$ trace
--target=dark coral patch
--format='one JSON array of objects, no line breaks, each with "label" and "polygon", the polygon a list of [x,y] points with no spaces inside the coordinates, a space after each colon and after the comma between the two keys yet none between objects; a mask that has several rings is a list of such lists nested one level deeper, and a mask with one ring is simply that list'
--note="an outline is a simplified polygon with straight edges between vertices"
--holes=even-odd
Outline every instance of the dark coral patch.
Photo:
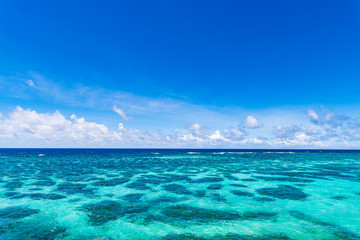
[{"label": "dark coral patch", "polygon": [[264,212],[246,212],[242,214],[242,219],[247,220],[252,220],[250,221],[259,220],[276,220],[277,214],[278,213]]},{"label": "dark coral patch", "polygon": [[251,197],[255,196],[254,195],[254,194],[249,192],[237,190],[232,190],[231,193],[238,196]]},{"label": "dark coral patch", "polygon": [[14,181],[10,181],[12,182],[7,182],[4,186],[4,188],[10,189],[14,189],[21,188],[23,186],[22,182]]},{"label": "dark coral patch", "polygon": [[162,238],[162,240],[207,240],[207,238],[202,237],[192,234],[169,234]]},{"label": "dark coral patch", "polygon": [[7,207],[9,208],[4,208],[0,209],[0,218],[4,218],[19,219],[23,218],[36,214],[40,212],[40,210],[23,207]]},{"label": "dark coral patch", "polygon": [[274,202],[275,200],[275,199],[267,197],[255,197],[253,198],[255,201],[264,202]]},{"label": "dark coral patch", "polygon": [[38,186],[52,186],[56,184],[53,180],[49,179],[45,179],[47,180],[43,180],[37,181],[31,184],[31,185]]},{"label": "dark coral patch", "polygon": [[230,184],[230,186],[243,188],[247,188],[247,186],[242,184],[238,184],[237,183],[233,184]]},{"label": "dark coral patch", "polygon": [[258,179],[250,178],[243,178],[245,179],[241,179],[241,181],[250,182],[256,182],[257,180]]},{"label": "dark coral patch", "polygon": [[211,182],[209,183],[214,182],[221,182],[225,180],[221,177],[205,177],[203,178],[198,179],[194,180],[191,180],[191,182],[196,183],[204,183]]},{"label": "dark coral patch", "polygon": [[129,214],[140,213],[147,211],[148,207],[132,205],[124,205],[114,201],[107,200],[96,203],[83,205],[80,209],[86,211],[88,214],[89,219],[89,223],[95,226],[98,226],[117,219],[118,218]]},{"label": "dark coral patch", "polygon": [[347,199],[347,197],[339,195],[331,197],[331,199],[338,200],[343,200]]},{"label": "dark coral patch", "polygon": [[230,234],[222,235],[217,235],[212,237],[208,236],[204,237],[192,234],[170,234],[161,239],[164,240],[291,240],[291,238],[287,237],[288,236],[282,234],[276,235],[261,235],[263,236],[257,235],[243,235],[232,233],[228,233]]},{"label": "dark coral patch", "polygon": [[139,194],[135,193],[133,194],[129,194],[122,197],[123,200],[130,202],[139,202],[144,195],[145,194]]},{"label": "dark coral patch", "polygon": [[194,207],[186,205],[175,205],[164,208],[161,212],[171,220],[180,221],[178,220],[187,221],[197,221],[202,222],[217,221],[232,220],[241,219],[241,215],[235,213],[217,210],[209,209]]},{"label": "dark coral patch", "polygon": [[180,200],[182,199],[173,197],[167,196],[162,196],[153,200],[151,200],[148,202],[152,205],[154,205],[166,203],[172,203],[182,201]]},{"label": "dark coral patch", "polygon": [[47,200],[57,200],[66,198],[66,196],[58,194],[52,193],[45,193],[47,194],[41,193],[32,193],[27,195],[29,196],[29,197],[35,200],[42,200],[40,199]]},{"label": "dark coral patch", "polygon": [[226,200],[227,199],[219,194],[215,193],[211,195],[211,198],[216,201],[221,202],[225,202]]},{"label": "dark coral patch", "polygon": [[224,186],[220,184],[212,184],[208,186],[207,189],[212,190],[218,190],[222,188]]},{"label": "dark coral patch", "polygon": [[192,192],[187,189],[187,188],[182,185],[176,184],[168,184],[163,186],[164,190],[174,193],[179,194],[192,194]]},{"label": "dark coral patch", "polygon": [[63,192],[67,194],[71,194],[82,193],[84,188],[86,188],[87,185],[85,184],[80,184],[76,183],[76,184],[68,182],[64,182],[66,183],[61,183],[57,185],[57,190]]},{"label": "dark coral patch", "polygon": [[135,181],[135,182],[130,183],[126,185],[124,185],[128,188],[130,188],[138,190],[151,190],[152,188],[150,187],[145,183],[139,181]]},{"label": "dark coral patch", "polygon": [[204,190],[198,190],[194,191],[193,195],[196,197],[204,197],[206,195],[206,191]]},{"label": "dark coral patch", "polygon": [[0,224],[0,231],[1,239],[29,239],[49,240],[62,239],[68,236],[66,229],[60,226],[54,226],[53,224],[38,222],[29,221],[29,222],[18,221],[14,221],[2,226]]},{"label": "dark coral patch", "polygon": [[296,218],[304,221],[311,222],[312,224],[324,227],[333,232],[334,236],[335,236],[340,239],[356,240],[360,239],[359,235],[352,232],[341,226],[332,223],[326,222],[323,221],[317,218],[311,216],[299,211],[293,210],[288,212],[290,215]]},{"label": "dark coral patch", "polygon": [[123,184],[129,181],[131,179],[125,178],[112,178],[114,179],[102,180],[92,183],[92,185],[97,186],[114,186]]},{"label": "dark coral patch", "polygon": [[292,177],[268,177],[262,176],[258,176],[255,178],[260,179],[267,181],[277,181],[288,182],[305,183],[310,183],[315,181],[311,179],[296,178]]},{"label": "dark coral patch", "polygon": [[103,201],[96,203],[92,204],[88,204],[81,207],[81,209],[86,210],[88,213],[89,221],[91,224],[96,226],[104,224],[110,221],[116,220],[120,216],[124,215],[124,211],[122,206],[120,203],[106,200],[107,201]]},{"label": "dark coral patch", "polygon": [[218,235],[211,238],[207,238],[210,240],[291,240],[291,238],[287,237],[288,236],[282,234],[276,235],[242,235],[231,233],[233,234],[222,235]]},{"label": "dark coral patch", "polygon": [[17,194],[10,197],[13,199],[24,198],[28,197],[34,200],[57,200],[66,198],[66,196],[58,194],[52,193],[25,193],[21,194]]},{"label": "dark coral patch", "polygon": [[287,185],[281,185],[275,188],[265,188],[257,189],[256,192],[261,195],[264,195],[273,197],[281,199],[298,200],[302,200],[306,199],[308,195],[301,190],[301,189],[291,186]]},{"label": "dark coral patch", "polygon": [[86,188],[87,185],[86,184],[74,183],[66,182],[57,185],[57,191],[63,192],[69,195],[76,194],[83,194],[91,198],[96,197],[95,190],[94,188]]},{"label": "dark coral patch", "polygon": [[7,197],[13,197],[17,195],[21,195],[20,194],[19,192],[12,191],[11,191],[4,193],[4,196]]},{"label": "dark coral patch", "polygon": [[224,173],[223,176],[228,179],[230,180],[237,181],[240,179],[228,173]]}]

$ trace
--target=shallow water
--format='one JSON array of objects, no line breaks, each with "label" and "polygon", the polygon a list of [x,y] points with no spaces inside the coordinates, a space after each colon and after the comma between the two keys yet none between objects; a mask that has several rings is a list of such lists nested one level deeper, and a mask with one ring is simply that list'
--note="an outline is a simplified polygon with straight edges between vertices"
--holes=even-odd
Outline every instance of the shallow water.
[{"label": "shallow water", "polygon": [[0,239],[159,239],[335,239],[360,239],[360,152],[352,151],[309,151],[301,151],[283,152],[266,151],[158,150],[125,150],[13,149],[0,149]]}]

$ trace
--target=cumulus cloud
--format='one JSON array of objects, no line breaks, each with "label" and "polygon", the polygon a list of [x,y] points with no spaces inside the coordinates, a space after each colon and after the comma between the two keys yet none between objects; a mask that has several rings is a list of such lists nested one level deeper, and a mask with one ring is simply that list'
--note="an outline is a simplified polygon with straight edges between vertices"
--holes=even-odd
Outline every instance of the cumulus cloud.
[{"label": "cumulus cloud", "polygon": [[113,106],[113,110],[126,121],[130,120],[129,119],[123,110],[115,106]]},{"label": "cumulus cloud", "polygon": [[[325,147],[334,146],[330,144],[342,142],[343,146],[357,146],[356,142],[360,141],[359,121],[355,119],[347,119],[345,123],[333,129],[329,124],[317,125],[314,128],[300,124],[294,124],[286,126],[278,125],[272,129],[273,137],[255,137],[247,133],[240,128],[234,128],[210,130],[197,123],[190,124],[184,129],[175,131],[171,133],[160,133],[152,131],[144,131],[137,129],[127,128],[123,123],[119,123],[117,129],[110,129],[104,124],[88,121],[84,117],[79,117],[74,114],[67,118],[58,111],[51,113],[39,113],[33,110],[18,107],[7,116],[3,116],[0,120],[0,143],[6,143],[13,142],[15,147],[37,147],[41,146],[56,147],[149,147],[222,147],[226,148],[266,146],[271,147]],[[331,121],[332,117],[328,117],[327,121]]]},{"label": "cumulus cloud", "polygon": [[229,139],[236,140],[242,139],[243,137],[247,135],[246,132],[239,129],[232,128],[230,129],[225,129],[224,132],[224,136]]},{"label": "cumulus cloud", "polygon": [[292,138],[296,135],[295,134],[303,130],[300,126],[297,125],[283,126],[280,125],[276,127],[272,130],[272,133],[278,138],[282,138],[280,139],[287,138]]},{"label": "cumulus cloud", "polygon": [[261,122],[260,124],[259,122],[253,115],[249,115],[249,117],[248,115],[245,121],[244,126],[248,128],[258,128],[262,126]]},{"label": "cumulus cloud", "polygon": [[345,115],[337,115],[332,112],[327,111],[329,110],[323,109],[323,114],[318,114],[315,110],[309,109],[308,110],[308,115],[310,119],[311,122],[317,125],[327,125],[331,127],[338,127],[342,125],[345,122],[351,118]]},{"label": "cumulus cloud", "polygon": [[16,107],[17,108],[6,117],[0,119],[0,142],[9,142],[13,141],[17,147],[37,147],[41,146],[56,147],[97,147],[101,146],[106,147],[195,147],[218,146],[237,146],[253,144],[258,144],[263,141],[255,138],[247,139],[242,138],[247,134],[239,130],[233,128],[222,130],[215,130],[209,133],[204,127],[197,123],[190,124],[186,129],[187,133],[182,133],[179,131],[173,134],[161,134],[156,132],[133,129],[126,128],[123,123],[119,123],[117,129],[112,130],[103,124],[89,121],[82,117],[79,117],[73,114],[68,118],[63,115],[58,111],[51,113],[39,113],[33,110]]},{"label": "cumulus cloud", "polygon": [[214,133],[209,136],[210,139],[215,140],[230,141],[222,135],[219,130],[216,130]]},{"label": "cumulus cloud", "polygon": [[67,119],[58,111],[52,114],[46,113],[45,114],[36,112],[31,110],[25,110],[18,106],[6,119],[0,121],[0,137],[5,138],[18,138],[24,140],[31,141],[31,139],[38,139],[55,143],[56,142],[64,142],[68,141],[73,142],[82,142],[97,143],[120,139],[120,134],[110,131],[105,125],[87,121],[83,118],[79,118],[74,115]]},{"label": "cumulus cloud", "polygon": [[35,83],[31,80],[27,80],[26,83],[31,87],[36,87]]},{"label": "cumulus cloud", "polygon": [[313,123],[317,124],[321,123],[320,117],[319,116],[314,110],[310,109],[308,109],[308,115],[310,119]]}]

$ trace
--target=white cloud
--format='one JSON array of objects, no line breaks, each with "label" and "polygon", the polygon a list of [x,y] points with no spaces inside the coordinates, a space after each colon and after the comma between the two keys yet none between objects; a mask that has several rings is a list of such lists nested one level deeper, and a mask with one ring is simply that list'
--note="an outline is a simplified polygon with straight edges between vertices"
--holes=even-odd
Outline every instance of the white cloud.
[{"label": "white cloud", "polygon": [[246,126],[244,127],[251,128],[258,128],[262,126],[262,124],[260,124],[256,118],[252,115],[251,115],[247,116],[247,117],[244,124]]},{"label": "white cloud", "polygon": [[231,128],[222,130],[218,129],[210,132],[198,123],[189,124],[186,129],[178,130],[174,130],[171,134],[148,131],[144,131],[137,129],[126,128],[123,123],[119,123],[117,129],[112,130],[103,124],[89,121],[74,114],[67,118],[58,111],[51,113],[39,113],[33,110],[18,107],[7,116],[3,116],[0,120],[0,144],[15,147],[191,147],[219,147],[228,148],[255,147],[259,146],[264,147],[313,147],[318,148],[335,146],[331,144],[342,142],[343,146],[350,147],[354,147],[359,146],[360,136],[359,127],[360,123],[354,119],[349,119],[343,124],[335,128],[330,127],[330,125],[317,125],[315,129],[310,126],[306,126],[293,124],[288,126],[284,126],[280,125],[272,129],[273,138],[257,137],[249,135],[240,129]]},{"label": "white cloud", "polygon": [[113,108],[114,111],[126,121],[127,121],[129,120],[127,116],[122,109],[119,108],[115,106]]},{"label": "white cloud", "polygon": [[252,144],[250,145],[254,144],[259,145],[257,144],[262,144],[263,142],[264,141],[258,138],[251,138],[249,139],[245,139],[241,141],[241,143],[246,144]]},{"label": "white cloud", "polygon": [[278,138],[292,138],[296,135],[295,134],[303,130],[300,126],[296,125],[292,125],[285,127],[280,125],[276,127],[272,130],[272,131],[274,135]]},{"label": "white cloud", "polygon": [[88,121],[85,118],[79,117],[74,114],[67,118],[58,111],[51,113],[39,113],[33,110],[17,107],[14,111],[10,113],[8,117],[0,119],[0,142],[13,142],[15,147],[102,147],[195,147],[218,146],[225,143],[231,146],[238,144],[258,143],[258,141],[249,140],[247,141],[237,141],[237,139],[243,137],[245,134],[239,130],[233,129],[225,130],[223,135],[220,130],[216,130],[210,135],[200,124],[196,123],[189,125],[187,129],[190,133],[181,134],[179,131],[174,134],[162,134],[155,132],[126,128],[123,123],[119,123],[117,130],[110,130],[106,125]]},{"label": "white cloud", "polygon": [[119,133],[110,131],[105,125],[92,122],[88,122],[83,118],[78,118],[74,115],[71,116],[70,120],[66,119],[59,111],[51,114],[48,113],[44,114],[29,110],[25,110],[18,106],[10,115],[9,117],[1,121],[0,122],[0,137],[5,138],[15,138],[24,141],[41,140],[47,143],[65,142],[92,143],[101,143],[114,140],[119,140],[120,136]]},{"label": "white cloud", "polygon": [[341,126],[343,123],[350,119],[348,116],[344,115],[336,115],[332,112],[327,111],[329,110],[323,109],[323,114],[321,114],[321,116],[313,110],[312,109],[308,109],[308,116],[310,117],[310,121],[315,124],[320,125],[327,125],[334,128]]},{"label": "white cloud", "polygon": [[204,137],[209,134],[204,130],[207,128],[202,126],[198,123],[194,123],[189,125],[185,128],[193,135],[199,137]]},{"label": "white cloud", "polygon": [[308,116],[309,116],[311,121],[316,124],[322,123],[321,122],[321,120],[319,116],[314,110],[310,109],[308,109]]},{"label": "white cloud", "polygon": [[217,140],[230,141],[224,137],[220,132],[219,130],[216,130],[215,133],[214,133],[208,137],[213,140]]},{"label": "white cloud", "polygon": [[242,139],[245,135],[246,137],[246,132],[244,132],[244,131],[233,128],[229,129],[231,130],[225,129],[224,132],[224,136],[227,138],[234,140]]},{"label": "white cloud", "polygon": [[36,87],[36,86],[32,80],[27,80],[26,83],[31,87]]}]

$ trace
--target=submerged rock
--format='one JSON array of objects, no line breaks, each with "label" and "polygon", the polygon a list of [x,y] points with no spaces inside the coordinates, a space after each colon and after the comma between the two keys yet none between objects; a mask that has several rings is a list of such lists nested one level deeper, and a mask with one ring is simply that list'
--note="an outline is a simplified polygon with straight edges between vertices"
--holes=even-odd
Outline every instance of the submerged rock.
[{"label": "submerged rock", "polygon": [[354,233],[341,226],[332,223],[326,222],[323,221],[317,218],[313,217],[312,216],[299,211],[293,210],[288,212],[290,213],[289,214],[294,217],[298,219],[312,223],[312,224],[320,226],[325,228],[331,232],[332,232],[334,236],[340,239],[353,240],[360,240],[360,235]]},{"label": "submerged rock", "polygon": [[192,192],[187,189],[187,188],[182,185],[176,184],[168,184],[163,186],[164,190],[174,193],[179,194],[186,194],[184,195],[192,194]]},{"label": "submerged rock", "polygon": [[255,182],[259,180],[252,178],[243,178],[245,179],[241,179],[241,181],[250,182]]},{"label": "submerged rock", "polygon": [[15,221],[17,222],[12,222],[4,226],[1,226],[0,231],[1,239],[14,239],[19,240],[17,239],[25,240],[36,239],[47,240],[64,239],[68,234],[65,228],[60,226],[56,226],[52,223],[37,222],[29,221],[25,222],[21,221]]},{"label": "submerged rock", "polygon": [[134,205],[130,205],[120,204],[119,202],[107,200],[95,203],[83,205],[80,209],[88,212],[89,222],[92,225],[98,226],[117,219],[117,218],[126,216],[126,215],[130,214],[146,212],[149,208],[145,206]]},{"label": "submerged rock", "polygon": [[331,199],[338,200],[343,200],[347,199],[347,197],[339,195],[331,197]]},{"label": "submerged rock", "polygon": [[13,182],[7,182],[4,186],[4,188],[11,189],[15,189],[20,188],[24,185],[23,184],[22,182],[15,181],[11,181]]},{"label": "submerged rock", "polygon": [[202,237],[192,234],[170,234],[162,238],[162,240],[207,240],[207,238]]},{"label": "submerged rock", "polygon": [[94,188],[85,188],[88,186],[85,184],[75,183],[65,182],[67,183],[62,183],[57,185],[57,189],[55,190],[68,194],[68,195],[79,194],[83,194],[91,198],[96,197],[95,190]]},{"label": "submerged rock", "polygon": [[247,188],[247,186],[242,184],[238,184],[237,183],[233,184],[230,184],[230,186],[243,188]]},{"label": "submerged rock", "polygon": [[224,173],[223,176],[228,179],[230,180],[237,181],[240,179],[236,177],[229,173]]},{"label": "submerged rock", "polygon": [[301,189],[291,186],[287,185],[281,185],[275,188],[265,188],[257,189],[256,192],[261,195],[264,195],[273,197],[281,199],[298,200],[302,200],[306,199],[308,195],[301,190]]},{"label": "submerged rock", "polygon": [[122,197],[123,200],[130,202],[139,202],[144,195],[145,194],[139,194],[135,193],[133,194],[129,194]]},{"label": "submerged rock", "polygon": [[139,181],[135,181],[135,182],[130,183],[126,185],[124,185],[128,188],[130,188],[138,190],[151,190],[152,188],[148,186],[146,185],[148,184]]},{"label": "submerged rock", "polygon": [[225,202],[226,200],[227,199],[219,194],[215,193],[211,195],[211,198],[216,201],[221,202]]},{"label": "submerged rock", "polygon": [[114,186],[123,184],[130,181],[130,179],[126,178],[112,178],[114,179],[103,180],[97,181],[93,183],[92,184],[92,185],[97,186]]},{"label": "submerged rock", "polygon": [[160,197],[149,201],[149,202],[151,205],[155,205],[167,203],[171,203],[178,202],[184,199],[182,198],[178,198],[167,196],[160,196]]},{"label": "submerged rock", "polygon": [[161,239],[163,240],[291,240],[291,238],[287,237],[288,236],[282,234],[276,235],[243,235],[232,233],[230,233],[225,235],[207,236],[200,236],[192,234],[170,234]]},{"label": "submerged rock", "polygon": [[275,200],[275,199],[267,197],[255,197],[253,198],[255,201],[264,202],[274,202]]},{"label": "submerged rock", "polygon": [[177,220],[175,221],[182,220],[189,221],[210,222],[208,221],[232,220],[241,219],[241,215],[237,213],[228,212],[224,211],[208,209],[189,206],[187,205],[173,205],[175,206],[170,206],[162,210],[162,213],[168,217],[172,220]]},{"label": "submerged rock", "polygon": [[58,194],[52,193],[26,193],[22,194],[18,194],[11,197],[13,199],[23,198],[28,197],[34,200],[57,200],[66,198],[66,196]]},{"label": "submerged rock", "polygon": [[15,207],[11,207],[5,208],[0,209],[0,218],[4,218],[19,219],[23,218],[36,214],[40,212],[40,211],[41,210],[28,208],[24,207],[19,206]]},{"label": "submerged rock", "polygon": [[221,182],[225,180],[221,177],[205,177],[203,178],[198,179],[194,180],[191,180],[191,182],[196,183],[200,183],[215,182]]},{"label": "submerged rock", "polygon": [[222,188],[224,186],[220,184],[212,184],[208,186],[207,189],[212,190],[218,190]]},{"label": "submerged rock", "polygon": [[311,179],[298,178],[290,177],[270,177],[262,176],[258,176],[255,178],[260,179],[267,181],[277,181],[288,182],[305,183],[310,183],[315,181]]},{"label": "submerged rock", "polygon": [[47,180],[40,180],[33,183],[30,185],[39,186],[52,186],[56,184],[56,182],[54,182],[54,181],[50,179],[45,179]]},{"label": "submerged rock", "polygon": [[253,197],[254,195],[254,194],[249,192],[237,190],[236,190],[229,191],[233,194],[239,196],[249,197]]},{"label": "submerged rock", "polygon": [[249,211],[242,214],[242,219],[245,220],[253,220],[251,221],[260,220],[276,220],[277,216],[277,213],[265,212],[253,212]]}]

